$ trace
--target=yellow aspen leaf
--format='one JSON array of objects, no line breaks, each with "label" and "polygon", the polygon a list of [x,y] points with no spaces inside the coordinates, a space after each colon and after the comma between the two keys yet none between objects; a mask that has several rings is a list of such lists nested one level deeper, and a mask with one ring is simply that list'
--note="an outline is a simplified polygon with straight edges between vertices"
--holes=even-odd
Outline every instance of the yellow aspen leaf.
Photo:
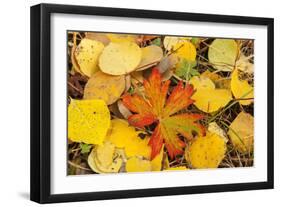
[{"label": "yellow aspen leaf", "polygon": [[76,61],[79,66],[80,71],[87,76],[90,77],[97,71],[99,70],[98,64],[98,60],[100,55],[104,48],[104,44],[100,42],[95,40],[84,38],[77,47],[74,53]]},{"label": "yellow aspen leaf", "polygon": [[76,100],[72,99],[68,107],[68,137],[71,141],[78,142],[83,142],[89,144],[102,144],[105,137],[110,126],[110,113],[105,102],[102,100]]},{"label": "yellow aspen leaf", "polygon": [[150,161],[141,159],[141,158],[136,157],[132,157],[127,161],[126,166],[126,171],[129,172],[142,172],[151,171],[151,165]]},{"label": "yellow aspen leaf", "polygon": [[240,112],[236,118],[234,120],[229,127],[228,134],[234,146],[239,152],[244,153],[248,153],[253,151],[254,133],[254,118],[249,114],[244,112]]},{"label": "yellow aspen leaf", "polygon": [[[116,147],[120,148],[124,148],[126,156],[128,157],[139,156],[146,157],[144,158],[150,159],[151,149],[152,148],[148,145],[149,139],[143,131],[135,131],[135,128],[129,125],[127,121],[120,119],[113,119],[111,122],[112,126],[110,131],[107,136],[107,140],[108,140],[113,143]],[[143,139],[140,137],[144,136]]]},{"label": "yellow aspen leaf", "polygon": [[99,63],[100,69],[105,73],[112,75],[122,75],[127,74],[135,70],[136,68],[139,64],[141,60],[142,53],[140,48],[137,44],[132,42],[125,41],[123,42],[115,43],[111,42],[110,44],[105,47],[101,55],[100,54]]},{"label": "yellow aspen leaf", "polygon": [[175,50],[175,45],[179,44],[177,43],[182,43],[187,41],[191,38],[183,37],[169,36],[165,36],[163,43],[165,49],[168,51],[173,50],[171,49]]},{"label": "yellow aspen leaf", "polygon": [[234,67],[236,59],[238,55],[239,49],[237,44],[235,40],[231,39],[215,39],[211,44],[209,47],[208,54],[209,62],[214,65],[212,66],[216,69],[223,71],[232,71]]},{"label": "yellow aspen leaf", "polygon": [[195,139],[191,144],[190,147],[186,148],[185,156],[187,161],[189,161],[193,168],[201,169],[208,168],[217,168],[223,159],[225,155],[226,149],[226,144],[225,139],[214,133],[208,132],[207,132],[206,136],[200,136]]},{"label": "yellow aspen leaf", "polygon": [[100,99],[104,100],[107,104],[108,105],[112,104],[118,100],[125,89],[125,77],[124,75],[118,76],[114,76],[106,74],[100,71],[98,71],[89,79],[85,87],[84,92],[84,99]]},{"label": "yellow aspen leaf", "polygon": [[138,156],[140,156],[150,159],[151,151],[151,147],[148,145],[149,141],[149,137],[146,137],[142,139],[140,137],[143,132],[139,131],[135,133],[136,134],[129,139],[128,138],[128,143],[125,147],[125,152],[127,157]]},{"label": "yellow aspen leaf", "polygon": [[231,93],[229,90],[223,89],[214,89],[216,90],[211,89],[207,89],[205,90],[198,90],[192,97],[193,100],[195,100],[194,105],[199,109],[207,113],[211,113],[217,111],[221,108],[227,105],[232,98]]},{"label": "yellow aspen leaf", "polygon": [[140,64],[138,65],[136,70],[139,71],[144,70],[153,66],[157,64],[163,57],[163,52],[161,48],[161,47],[154,45],[149,45],[149,46],[142,48],[141,47],[142,52],[142,56]]},{"label": "yellow aspen leaf", "polygon": [[183,166],[178,166],[176,167],[170,167],[165,170],[166,171],[178,171],[185,170],[189,170],[187,167]]},{"label": "yellow aspen leaf", "polygon": [[240,80],[239,77],[239,71],[240,70],[236,69],[232,72],[231,79],[231,89],[233,94],[235,98],[240,99],[249,99],[247,100],[239,100],[239,103],[242,105],[248,105],[252,103],[253,101],[254,95],[254,91],[253,86],[250,85],[247,80]]},{"label": "yellow aspen leaf", "polygon": [[115,119],[111,120],[111,127],[107,136],[107,140],[108,140],[113,143],[116,147],[120,148],[124,148],[128,143],[128,137],[131,137],[135,135],[135,133],[136,133],[134,128],[129,126],[128,122],[122,119]]},{"label": "yellow aspen leaf", "polygon": [[188,61],[194,61],[196,58],[196,49],[194,45],[189,41],[184,41],[186,42],[181,42],[177,43],[174,47],[174,49],[176,52],[174,54],[181,59],[184,59]]},{"label": "yellow aspen leaf", "polygon": [[215,88],[214,89],[215,85],[209,78],[205,77],[199,77],[195,76],[191,78],[190,82],[194,87],[197,91],[193,94],[192,99],[195,101],[194,104],[198,109],[207,113],[211,113],[214,112],[227,105],[232,98],[232,96],[230,90],[226,89],[218,89]]}]

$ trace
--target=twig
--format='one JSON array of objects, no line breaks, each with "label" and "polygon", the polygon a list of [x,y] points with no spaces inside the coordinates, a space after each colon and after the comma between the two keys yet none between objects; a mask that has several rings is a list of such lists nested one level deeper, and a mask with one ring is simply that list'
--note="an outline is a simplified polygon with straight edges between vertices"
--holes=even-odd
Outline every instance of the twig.
[{"label": "twig", "polygon": [[93,171],[91,169],[83,167],[74,163],[70,161],[68,161],[68,164],[76,168],[83,169],[81,170]]}]

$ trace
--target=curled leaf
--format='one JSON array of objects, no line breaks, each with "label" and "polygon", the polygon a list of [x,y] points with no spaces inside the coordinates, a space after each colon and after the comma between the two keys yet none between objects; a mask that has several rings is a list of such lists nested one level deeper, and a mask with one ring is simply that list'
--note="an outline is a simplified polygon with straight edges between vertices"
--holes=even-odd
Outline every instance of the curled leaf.
[{"label": "curled leaf", "polygon": [[141,61],[136,70],[139,71],[144,70],[153,66],[157,64],[163,57],[163,53],[162,49],[158,46],[154,45],[151,45],[143,48],[141,48],[142,52],[142,56]]},{"label": "curled leaf", "polygon": [[124,75],[118,76],[114,76],[106,74],[100,71],[96,73],[88,80],[88,81],[85,87],[84,92],[84,99],[101,99],[103,100],[109,105],[117,101],[118,100],[125,89],[125,77]]},{"label": "curled leaf", "polygon": [[115,150],[115,146],[111,143],[110,142],[106,142],[102,145],[96,146],[91,152],[89,156],[88,157],[88,163],[90,167],[94,172],[99,173],[110,173],[119,172],[123,162],[121,155]]},{"label": "curled leaf", "polygon": [[110,126],[110,113],[107,107],[105,102],[102,100],[76,100],[72,99],[68,107],[68,137],[71,141],[78,142],[83,142],[87,144],[102,144],[103,141]]}]

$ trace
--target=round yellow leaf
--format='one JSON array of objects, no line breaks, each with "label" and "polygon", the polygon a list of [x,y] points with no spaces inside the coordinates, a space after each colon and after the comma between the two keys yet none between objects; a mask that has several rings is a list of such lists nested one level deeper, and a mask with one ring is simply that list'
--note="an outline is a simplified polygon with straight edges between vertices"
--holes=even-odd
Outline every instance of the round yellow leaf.
[{"label": "round yellow leaf", "polygon": [[126,164],[126,171],[129,172],[140,172],[151,171],[151,165],[150,161],[141,159],[137,157],[133,157],[129,159]]},{"label": "round yellow leaf", "polygon": [[236,118],[234,120],[229,127],[229,129],[228,134],[234,146],[239,152],[244,153],[248,153],[253,151],[254,133],[254,118],[249,114],[244,112],[240,112]]},{"label": "round yellow leaf", "polygon": [[186,160],[190,161],[192,167],[199,169],[210,168],[217,168],[223,159],[225,155],[226,149],[226,144],[224,138],[223,138],[216,134],[215,133],[207,132],[206,136],[204,137],[199,136],[192,142],[190,147],[186,148],[185,157],[186,155]]},{"label": "round yellow leaf", "polygon": [[113,119],[111,122],[112,126],[110,131],[106,139],[113,143],[116,147],[120,148],[124,148],[126,156],[128,157],[139,156],[146,157],[144,158],[150,159],[151,151],[151,147],[148,145],[149,139],[148,137],[141,138],[142,136],[146,136],[145,132],[143,131],[135,131],[135,128],[130,126],[129,125],[127,121],[120,119]]},{"label": "round yellow leaf", "polygon": [[104,100],[107,104],[108,105],[112,104],[118,100],[125,89],[125,76],[123,75],[119,76],[115,76],[109,75],[99,71],[94,74],[88,81],[85,87],[84,92],[84,99],[100,99]]},{"label": "round yellow leaf", "polygon": [[161,48],[161,47],[155,45],[151,45],[143,48],[141,48],[142,52],[142,56],[141,61],[137,68],[137,71],[144,70],[157,64],[163,57],[163,52]]},{"label": "round yellow leaf", "polygon": [[140,156],[150,159],[151,152],[151,148],[148,144],[149,140],[148,136],[143,139],[140,138],[141,135],[139,134],[144,134],[144,132],[139,131],[135,133],[135,135],[129,138],[128,141],[127,145],[125,147],[125,152],[128,158],[129,157],[136,156]]},{"label": "round yellow leaf", "polygon": [[136,69],[136,68],[139,64],[141,60],[141,50],[137,44],[132,42],[124,41],[125,42],[113,43],[112,42],[107,46],[105,47],[101,55],[100,54],[99,63],[100,69],[105,73],[112,75],[122,75],[127,74],[131,72]]},{"label": "round yellow leaf", "polygon": [[214,112],[227,105],[232,98],[232,96],[230,90],[224,89],[215,89],[215,84],[208,78],[204,76],[200,76],[200,77],[195,76],[191,78],[190,82],[194,87],[197,91],[193,94],[192,98],[195,102],[194,103],[195,106],[202,111],[207,112],[205,113],[210,113]]},{"label": "round yellow leaf", "polygon": [[195,100],[194,105],[199,109],[207,113],[211,113],[214,112],[227,105],[232,98],[231,92],[229,90],[223,89],[212,89],[200,90],[198,89],[194,94],[192,97],[193,100]]},{"label": "round yellow leaf", "polygon": [[98,60],[100,55],[104,48],[104,44],[100,42],[95,40],[84,38],[77,47],[74,53],[76,61],[79,66],[80,71],[87,76],[90,77],[97,71],[99,70],[98,64]]},{"label": "round yellow leaf", "polygon": [[181,59],[184,59],[188,61],[194,61],[196,58],[196,49],[194,45],[190,42],[188,41],[184,41],[186,42],[181,42],[177,43],[174,47],[174,51],[175,49],[176,51],[174,54]]},{"label": "round yellow leaf", "polygon": [[234,67],[235,63],[238,53],[238,46],[235,40],[231,39],[215,39],[211,44],[209,48],[208,53],[209,62],[214,65],[214,69],[215,68],[222,71],[232,71]]},{"label": "round yellow leaf", "polygon": [[111,120],[111,129],[107,137],[107,139],[117,147],[119,148],[123,148],[128,145],[129,145],[129,141],[128,141],[130,138],[135,136],[136,132],[134,128],[134,127],[129,126],[128,122],[122,119],[115,119]]},{"label": "round yellow leaf", "polygon": [[72,99],[68,107],[68,137],[71,141],[78,142],[83,142],[89,144],[102,144],[105,137],[110,126],[110,113],[105,102],[102,100],[76,100]]},{"label": "round yellow leaf", "polygon": [[248,105],[252,103],[253,102],[254,94],[254,90],[252,86],[246,81],[248,80],[240,80],[239,77],[239,73],[238,69],[235,69],[232,74],[231,77],[231,84],[230,82],[232,92],[235,98],[240,99],[240,98],[245,99],[249,99],[247,100],[239,100],[239,103],[243,105]]}]

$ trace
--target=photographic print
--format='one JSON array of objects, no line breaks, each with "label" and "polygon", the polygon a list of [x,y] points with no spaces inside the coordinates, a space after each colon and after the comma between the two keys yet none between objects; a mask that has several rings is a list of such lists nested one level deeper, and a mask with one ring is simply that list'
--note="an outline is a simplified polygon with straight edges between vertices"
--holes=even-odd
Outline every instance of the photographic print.
[{"label": "photographic print", "polygon": [[67,157],[68,175],[144,172],[180,170],[187,170],[250,167],[254,165],[254,39],[232,39],[220,37],[203,37],[160,35],[67,31],[67,55],[68,59],[67,78],[67,108],[68,124]]},{"label": "photographic print", "polygon": [[46,203],[113,199],[236,191],[267,189],[274,189],[274,101],[274,18],[163,11],[50,4],[39,4],[31,7],[30,56],[31,70],[30,139],[30,200],[40,203]]}]

